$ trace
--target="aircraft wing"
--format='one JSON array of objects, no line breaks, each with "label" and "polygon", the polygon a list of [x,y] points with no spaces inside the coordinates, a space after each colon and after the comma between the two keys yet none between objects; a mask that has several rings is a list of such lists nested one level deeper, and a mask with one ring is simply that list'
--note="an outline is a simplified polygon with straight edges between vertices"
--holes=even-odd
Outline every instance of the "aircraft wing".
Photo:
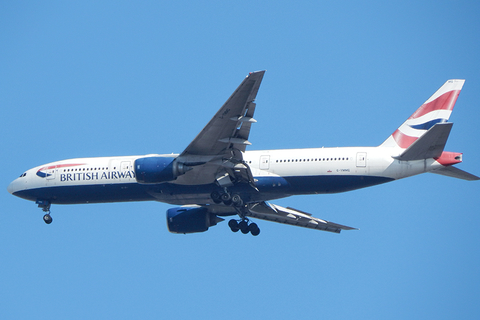
[{"label": "aircraft wing", "polygon": [[260,202],[258,203],[250,204],[248,207],[248,211],[247,216],[270,221],[314,229],[338,233],[342,230],[358,230],[354,228],[338,224],[314,217],[310,214],[302,211],[287,207],[287,208],[265,202]]},{"label": "aircraft wing", "polygon": [[254,185],[253,178],[249,167],[243,160],[243,153],[247,145],[251,144],[248,139],[252,123],[256,122],[253,118],[255,107],[255,99],[265,71],[259,71],[250,73],[197,136],[177,158],[176,161],[188,167],[188,172],[178,178],[174,183],[191,185],[200,184],[207,184],[216,181],[221,187],[231,186],[233,182],[244,181]]},{"label": "aircraft wing", "polygon": [[251,124],[256,122],[253,118],[255,107],[254,101],[265,72],[266,71],[258,71],[249,74],[209,122],[183,152],[179,157],[184,157],[188,155],[218,155],[224,152],[225,149],[232,147],[241,151],[245,151],[246,145],[251,144],[248,140]]}]

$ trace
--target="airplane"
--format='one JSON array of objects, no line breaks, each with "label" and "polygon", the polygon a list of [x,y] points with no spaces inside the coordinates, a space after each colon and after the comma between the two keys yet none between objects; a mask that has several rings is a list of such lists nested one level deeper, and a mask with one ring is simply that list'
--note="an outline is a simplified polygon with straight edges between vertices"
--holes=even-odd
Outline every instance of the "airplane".
[{"label": "airplane", "polygon": [[448,121],[465,80],[448,80],[397,129],[378,147],[353,147],[264,150],[246,151],[251,127],[257,121],[253,118],[256,105],[255,100],[265,71],[256,71],[249,74],[192,142],[179,154],[155,154],[136,156],[85,158],[71,159],[49,163],[28,170],[8,186],[8,191],[15,196],[33,201],[45,212],[42,220],[49,225],[52,221],[50,210],[52,204],[71,204],[137,201],[157,201],[179,206],[168,210],[166,214],[168,230],[173,233],[186,234],[206,231],[229,216],[239,216],[228,221],[228,225],[232,231],[257,236],[261,231],[253,218],[337,233],[354,228],[317,218],[309,213],[296,209],[273,204],[268,201],[296,195],[339,193],[381,184],[427,172],[468,180],[479,180],[480,178],[453,166],[462,162],[462,153],[443,151],[453,124]]}]

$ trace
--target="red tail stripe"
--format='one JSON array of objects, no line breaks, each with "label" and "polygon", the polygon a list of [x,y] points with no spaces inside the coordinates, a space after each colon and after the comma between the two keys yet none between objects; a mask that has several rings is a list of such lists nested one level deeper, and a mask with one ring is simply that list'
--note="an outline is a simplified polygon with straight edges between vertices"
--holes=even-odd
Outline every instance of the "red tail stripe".
[{"label": "red tail stripe", "polygon": [[402,148],[407,148],[414,142],[419,138],[415,137],[412,137],[404,134],[397,129],[392,135],[398,145]]},{"label": "red tail stripe", "polygon": [[436,110],[452,110],[459,95],[461,90],[454,90],[446,93],[440,96],[434,100],[422,105],[415,113],[411,115],[409,119],[417,118]]}]

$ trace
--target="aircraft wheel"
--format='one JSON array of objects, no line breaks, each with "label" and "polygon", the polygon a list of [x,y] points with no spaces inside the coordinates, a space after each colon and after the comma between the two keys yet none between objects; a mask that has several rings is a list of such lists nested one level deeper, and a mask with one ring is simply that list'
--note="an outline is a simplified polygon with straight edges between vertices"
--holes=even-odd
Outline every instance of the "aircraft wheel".
[{"label": "aircraft wheel", "polygon": [[255,223],[251,223],[249,226],[249,230],[253,236],[258,236],[260,234],[260,230],[257,224]]},{"label": "aircraft wheel", "polygon": [[221,200],[224,202],[230,201],[232,199],[230,194],[228,193],[223,193],[221,196]]},{"label": "aircraft wheel", "polygon": [[234,206],[235,206],[239,207],[243,205],[243,201],[241,197],[239,196],[241,195],[235,194],[234,194],[231,199],[232,202]]},{"label": "aircraft wheel", "polygon": [[242,221],[238,224],[239,228],[243,234],[248,234],[250,232],[249,227],[247,221],[244,220]]},{"label": "aircraft wheel", "polygon": [[231,219],[228,223],[229,226],[232,232],[238,232],[239,230],[239,225],[237,221],[233,219]]},{"label": "aircraft wheel", "polygon": [[44,215],[43,218],[44,222],[47,224],[51,224],[53,220],[50,214],[48,214],[48,213]]},{"label": "aircraft wheel", "polygon": [[214,203],[218,204],[222,202],[221,196],[219,192],[215,191],[211,193],[211,197]]},{"label": "aircraft wheel", "polygon": [[230,206],[232,203],[232,198],[230,194],[228,193],[224,193],[221,195],[221,199],[225,205]]}]

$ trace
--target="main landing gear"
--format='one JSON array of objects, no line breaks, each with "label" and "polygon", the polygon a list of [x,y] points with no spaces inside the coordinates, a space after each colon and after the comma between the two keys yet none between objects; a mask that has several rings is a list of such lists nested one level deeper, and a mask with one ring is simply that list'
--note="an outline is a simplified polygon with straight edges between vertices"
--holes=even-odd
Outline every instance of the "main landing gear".
[{"label": "main landing gear", "polygon": [[232,219],[228,222],[229,227],[231,228],[232,232],[237,232],[240,230],[243,234],[247,234],[250,232],[253,236],[257,236],[260,234],[260,230],[257,224],[255,223],[250,223],[249,225],[249,220],[245,218],[239,221]]},{"label": "main landing gear", "polygon": [[45,214],[43,217],[44,222],[47,224],[51,224],[53,220],[50,214],[50,210],[51,204],[49,201],[43,200],[37,200],[36,203],[36,205],[37,203],[39,208],[42,208],[42,211],[46,213]]},{"label": "main landing gear", "polygon": [[227,191],[221,193],[217,191],[215,191],[211,193],[211,197],[214,203],[219,204],[223,202],[225,205],[229,206],[240,207],[243,205],[243,201],[240,195],[238,194],[231,194]]},{"label": "main landing gear", "polygon": [[258,236],[260,233],[260,229],[256,223],[251,223],[245,215],[247,209],[245,204],[243,200],[239,194],[230,194],[226,188],[224,188],[224,192],[213,191],[211,194],[211,197],[214,203],[218,204],[222,203],[227,206],[233,206],[238,213],[241,218],[240,220],[231,219],[228,224],[232,232],[238,232],[239,230],[244,234],[250,233],[254,236]]}]

